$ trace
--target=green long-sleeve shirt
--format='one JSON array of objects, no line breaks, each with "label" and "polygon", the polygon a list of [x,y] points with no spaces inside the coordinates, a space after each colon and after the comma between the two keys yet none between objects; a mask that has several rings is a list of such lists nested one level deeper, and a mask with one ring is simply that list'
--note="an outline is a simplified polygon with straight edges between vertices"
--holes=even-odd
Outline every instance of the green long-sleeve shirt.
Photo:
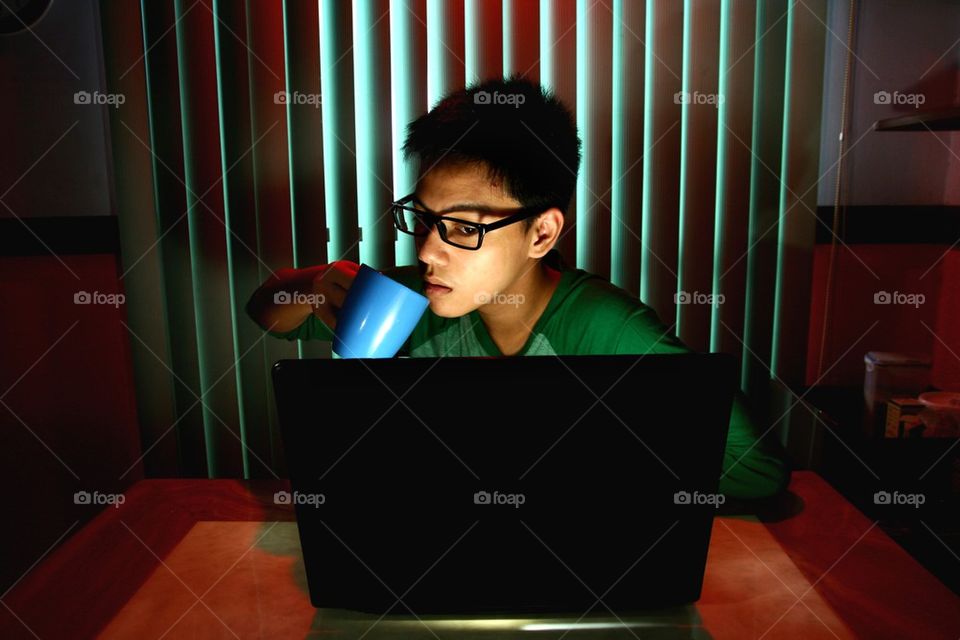
[{"label": "green long-sleeve shirt", "polygon": [[[555,250],[550,257],[562,273],[559,284],[518,356],[553,355],[660,354],[685,353],[690,351],[659,319],[653,310],[625,291],[598,276],[564,265]],[[784,488],[789,480],[789,471],[782,459],[758,439],[759,432],[747,408],[743,395],[738,391],[734,399],[719,489],[726,495],[738,498],[752,498],[772,495]],[[457,318],[441,318],[428,309],[399,353],[413,357],[467,357],[503,355],[492,339],[477,311]],[[312,314],[296,329],[285,333],[270,332],[273,336],[290,340],[306,339],[333,340],[332,331]],[[384,269],[384,274],[418,292],[422,291],[423,285],[417,266]]]}]

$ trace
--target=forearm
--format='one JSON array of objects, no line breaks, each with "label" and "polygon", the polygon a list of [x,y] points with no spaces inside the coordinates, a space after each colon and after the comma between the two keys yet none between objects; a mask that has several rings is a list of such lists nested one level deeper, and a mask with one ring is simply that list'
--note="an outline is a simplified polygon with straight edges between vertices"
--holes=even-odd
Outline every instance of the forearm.
[{"label": "forearm", "polygon": [[760,498],[772,496],[783,490],[789,482],[790,472],[783,460],[761,449],[757,446],[752,449],[739,451],[728,448],[724,456],[723,471],[719,485],[719,491],[726,495],[737,498]]},{"label": "forearm", "polygon": [[719,487],[720,492],[735,498],[758,498],[770,496],[782,491],[789,482],[790,470],[780,450],[764,441],[763,435],[752,418],[742,395],[739,390],[735,396],[731,416]]}]

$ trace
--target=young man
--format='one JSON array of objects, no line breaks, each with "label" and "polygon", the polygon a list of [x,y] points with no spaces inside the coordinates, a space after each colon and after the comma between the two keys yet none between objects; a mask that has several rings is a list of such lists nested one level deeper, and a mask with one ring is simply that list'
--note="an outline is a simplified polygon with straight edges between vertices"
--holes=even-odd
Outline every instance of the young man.
[{"label": "young man", "polygon": [[[431,304],[400,353],[412,357],[680,353],[689,351],[657,317],[654,311],[626,292],[599,277],[565,265],[554,247],[564,231],[564,213],[573,196],[580,159],[580,141],[571,115],[559,101],[536,85],[520,79],[491,81],[450,95],[409,127],[404,152],[420,162],[416,192],[394,204],[393,215],[398,230],[415,235],[419,265],[386,269],[385,274],[426,296]],[[249,316],[278,338],[331,340],[337,312],[357,270],[355,262],[341,261],[298,270],[284,269],[260,287],[247,305]],[[758,432],[738,391],[731,418],[719,490],[733,498],[768,497],[784,488],[790,475],[781,458],[757,440]],[[323,304],[272,304],[277,291],[322,294]]]}]

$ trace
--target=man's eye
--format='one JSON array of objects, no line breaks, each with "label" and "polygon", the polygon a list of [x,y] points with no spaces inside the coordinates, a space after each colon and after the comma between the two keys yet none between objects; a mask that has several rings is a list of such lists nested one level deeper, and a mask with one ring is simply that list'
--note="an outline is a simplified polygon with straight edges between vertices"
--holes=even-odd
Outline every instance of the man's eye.
[{"label": "man's eye", "polygon": [[457,225],[455,229],[460,234],[465,236],[469,236],[474,234],[477,232],[477,228],[472,226],[462,225]]}]

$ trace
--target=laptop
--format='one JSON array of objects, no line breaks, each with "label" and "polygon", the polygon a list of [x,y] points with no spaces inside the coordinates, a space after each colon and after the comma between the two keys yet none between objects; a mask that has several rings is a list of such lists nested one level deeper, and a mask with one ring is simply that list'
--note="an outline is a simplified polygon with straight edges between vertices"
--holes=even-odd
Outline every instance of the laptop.
[{"label": "laptop", "polygon": [[700,597],[713,516],[723,498],[716,495],[736,379],[733,355],[691,354],[496,358],[311,359],[278,361],[273,368],[273,380],[291,492],[282,498],[294,504],[311,602],[314,606],[383,615],[622,614],[687,604]]}]

